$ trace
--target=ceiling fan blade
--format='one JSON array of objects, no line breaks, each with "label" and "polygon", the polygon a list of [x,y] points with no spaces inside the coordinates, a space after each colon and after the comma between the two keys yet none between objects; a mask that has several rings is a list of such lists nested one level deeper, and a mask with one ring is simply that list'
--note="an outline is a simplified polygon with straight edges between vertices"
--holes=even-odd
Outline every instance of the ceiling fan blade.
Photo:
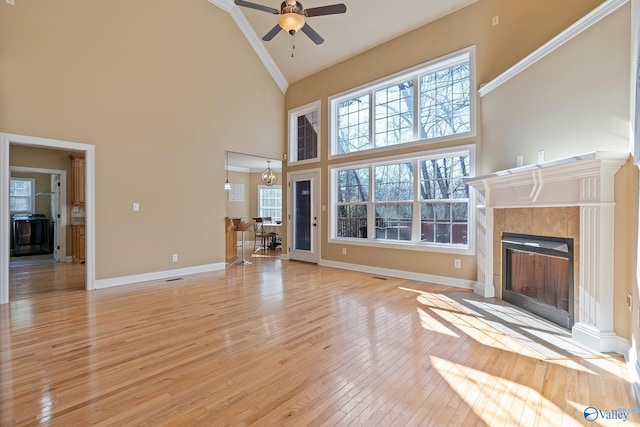
[{"label": "ceiling fan blade", "polygon": [[309,17],[326,15],[346,13],[346,4],[334,4],[334,5],[330,5],[312,8],[306,9],[303,12],[305,16]]},{"label": "ceiling fan blade", "polygon": [[249,2],[242,0],[233,0],[236,5],[254,9],[264,11],[270,13],[276,14],[280,14],[280,10],[265,6]]},{"label": "ceiling fan blade", "polygon": [[301,29],[301,31],[305,33],[314,43],[318,45],[323,43],[324,39],[312,28],[306,23],[305,24]]},{"label": "ceiling fan blade", "polygon": [[276,35],[280,32],[281,28],[279,24],[277,24],[267,33],[263,36],[262,40],[264,41],[268,41],[272,40],[275,36]]}]

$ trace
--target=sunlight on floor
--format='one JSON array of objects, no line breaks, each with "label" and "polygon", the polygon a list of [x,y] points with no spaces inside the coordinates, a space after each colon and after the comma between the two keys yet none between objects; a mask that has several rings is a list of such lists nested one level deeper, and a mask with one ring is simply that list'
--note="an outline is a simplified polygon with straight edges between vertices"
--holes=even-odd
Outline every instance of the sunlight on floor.
[{"label": "sunlight on floor", "polygon": [[484,408],[482,412],[477,415],[488,425],[526,425],[536,419],[538,425],[581,425],[576,421],[580,415],[579,408],[575,408],[575,413],[569,415],[566,420],[558,419],[558,414],[562,414],[564,410],[542,396],[530,386],[496,375],[481,371],[447,360],[431,356],[431,364],[468,407],[475,408]]}]

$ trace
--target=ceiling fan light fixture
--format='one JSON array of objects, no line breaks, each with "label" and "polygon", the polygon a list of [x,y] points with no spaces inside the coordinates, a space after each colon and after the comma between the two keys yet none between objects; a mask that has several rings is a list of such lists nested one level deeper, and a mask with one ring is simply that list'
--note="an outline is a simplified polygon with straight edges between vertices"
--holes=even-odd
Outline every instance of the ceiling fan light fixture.
[{"label": "ceiling fan light fixture", "polygon": [[280,26],[282,28],[290,34],[293,35],[302,28],[305,24],[305,20],[303,16],[297,13],[284,13],[279,17],[278,23]]}]

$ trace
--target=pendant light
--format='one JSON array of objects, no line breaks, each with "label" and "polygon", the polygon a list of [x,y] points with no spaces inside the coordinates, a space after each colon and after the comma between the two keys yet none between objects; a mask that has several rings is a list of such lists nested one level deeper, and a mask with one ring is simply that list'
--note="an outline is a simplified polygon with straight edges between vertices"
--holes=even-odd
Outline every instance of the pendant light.
[{"label": "pendant light", "polygon": [[273,170],[270,167],[270,161],[267,161],[268,165],[267,169],[263,172],[261,177],[262,181],[265,185],[270,186],[274,185],[276,182],[277,177]]},{"label": "pendant light", "polygon": [[227,150],[226,153],[226,165],[225,163],[226,175],[227,175],[225,184],[224,185],[224,189],[227,190],[231,190],[231,185],[229,182],[229,163],[228,158],[229,160],[229,154]]}]

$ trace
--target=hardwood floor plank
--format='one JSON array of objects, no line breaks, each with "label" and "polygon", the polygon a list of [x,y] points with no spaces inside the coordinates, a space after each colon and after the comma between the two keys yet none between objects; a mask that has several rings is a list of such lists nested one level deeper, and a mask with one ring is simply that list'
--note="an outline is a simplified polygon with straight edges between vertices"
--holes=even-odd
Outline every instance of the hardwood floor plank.
[{"label": "hardwood floor plank", "polygon": [[[400,425],[516,425],[581,424],[582,410],[589,405],[605,408],[637,406],[622,357],[606,355],[549,360],[485,321],[473,308],[458,303],[448,295],[459,289],[258,256],[251,266],[231,266],[224,271],[87,292],[82,287],[84,266],[68,265],[54,273],[39,265],[28,280],[26,270],[17,271],[18,283],[47,291],[30,293],[25,291],[0,309],[0,425],[247,425],[395,426]],[[640,422],[640,414],[633,414],[632,422]],[[61,285],[62,280],[78,283]]]}]

